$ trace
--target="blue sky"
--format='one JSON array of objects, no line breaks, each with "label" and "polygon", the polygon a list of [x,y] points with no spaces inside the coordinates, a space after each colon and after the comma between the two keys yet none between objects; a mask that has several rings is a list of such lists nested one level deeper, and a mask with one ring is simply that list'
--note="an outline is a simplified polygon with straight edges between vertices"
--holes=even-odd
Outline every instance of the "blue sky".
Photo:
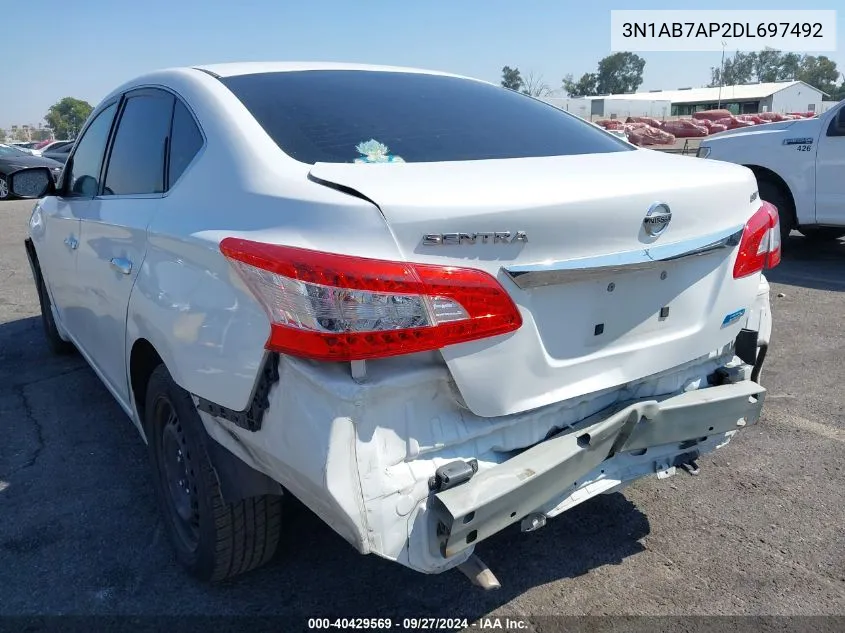
[{"label": "blue sky", "polygon": [[[393,64],[437,69],[498,81],[503,65],[519,66],[524,75],[532,69],[556,89],[567,72],[576,76],[595,69],[597,61],[610,52],[610,9],[760,9],[836,9],[839,2],[819,0],[810,3],[774,0],[744,4],[714,0],[690,6],[677,2],[612,3],[602,0],[571,2],[560,0],[429,0],[425,2],[360,0],[165,0],[39,0],[35,3],[3,2],[0,57],[5,63],[0,79],[0,128],[15,124],[38,124],[49,106],[63,96],[76,96],[94,104],[113,87],[138,74],[161,67],[244,60],[317,60]],[[709,79],[709,68],[720,63],[720,53],[640,53],[647,61],[641,90],[704,85]],[[837,14],[839,51],[827,54],[844,70],[845,10]]]}]

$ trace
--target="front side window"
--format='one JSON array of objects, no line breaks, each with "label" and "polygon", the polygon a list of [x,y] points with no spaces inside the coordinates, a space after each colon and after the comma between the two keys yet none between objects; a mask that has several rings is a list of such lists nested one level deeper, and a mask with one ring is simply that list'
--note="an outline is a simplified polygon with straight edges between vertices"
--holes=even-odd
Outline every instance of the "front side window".
[{"label": "front side window", "polygon": [[89,126],[78,144],[72,159],[70,170],[65,176],[68,195],[79,197],[94,197],[98,192],[101,166],[117,104],[112,104],[100,112]]},{"label": "front side window", "polygon": [[318,162],[340,163],[378,161],[431,162],[554,156],[625,151],[634,151],[631,146],[552,106],[511,91],[477,81],[437,75],[397,72],[334,70],[318,70],[251,74],[222,78],[222,82],[233,92],[281,149],[296,160],[311,164]]},{"label": "front side window", "polygon": [[168,93],[156,90],[128,96],[118,124],[106,172],[103,195],[124,195],[161,193],[165,191],[164,172],[166,141],[168,137],[174,98]]}]

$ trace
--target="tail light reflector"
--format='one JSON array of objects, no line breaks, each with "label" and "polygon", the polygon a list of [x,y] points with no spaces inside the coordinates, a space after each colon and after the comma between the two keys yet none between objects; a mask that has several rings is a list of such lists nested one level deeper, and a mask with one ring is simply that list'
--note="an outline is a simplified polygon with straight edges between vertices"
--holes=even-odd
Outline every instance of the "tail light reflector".
[{"label": "tail light reflector", "polygon": [[522,325],[520,313],[508,294],[495,278],[481,270],[361,258],[226,237],[219,247],[267,313],[271,323],[271,332],[266,347],[274,351],[323,361],[345,361],[369,359],[431,350],[514,331]]},{"label": "tail light reflector", "polygon": [[780,263],[782,249],[778,209],[769,202],[763,202],[761,206],[749,220],[745,226],[734,268],[733,277],[739,279],[776,266]]}]

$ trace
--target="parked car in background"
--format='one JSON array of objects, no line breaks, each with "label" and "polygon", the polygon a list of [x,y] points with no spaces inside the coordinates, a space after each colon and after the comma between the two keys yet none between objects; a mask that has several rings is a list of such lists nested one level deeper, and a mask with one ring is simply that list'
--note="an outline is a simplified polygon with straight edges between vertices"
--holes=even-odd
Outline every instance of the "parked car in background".
[{"label": "parked car in background", "polygon": [[62,163],[65,163],[72,148],[74,141],[62,141],[56,146],[52,146],[48,149],[42,150],[42,155],[43,157],[52,159]]},{"label": "parked car in background", "polygon": [[[280,544],[284,495],[295,495],[361,553],[373,553],[423,573],[439,573],[456,567],[488,589],[499,583],[473,552],[478,543],[514,523],[529,531],[595,495],[614,492],[640,477],[699,471],[695,459],[718,448],[758,420],[766,391],[757,381],[771,330],[768,283],[762,273],[780,261],[777,209],[759,200],[753,173],[744,167],[641,150],[556,107],[485,82],[436,72],[345,64],[253,63],[171,69],[148,74],[118,87],[91,113],[57,186],[42,168],[12,174],[12,191],[37,197],[25,243],[41,305],[45,337],[54,352],[79,350],[147,441],[155,493],[178,560],[200,579],[221,580],[266,563]],[[289,546],[304,542],[290,533]]]},{"label": "parked car in background", "polygon": [[774,204],[780,211],[780,225],[785,241],[792,229],[796,229],[809,239],[830,240],[845,236],[845,100],[818,117],[770,123],[764,125],[727,131],[703,139],[697,151],[699,158],[730,162],[748,167],[756,174],[761,198]]},{"label": "parked car in background", "polygon": [[42,152],[42,156],[46,152],[58,149],[74,142],[73,140],[52,140],[46,142],[39,147],[35,148]]},{"label": "parked car in background", "polygon": [[36,156],[40,156],[40,151],[35,148],[36,142],[30,142],[13,141],[6,143],[28,154]]},{"label": "parked car in background", "polygon": [[0,201],[11,197],[7,182],[8,175],[16,171],[29,167],[45,167],[50,170],[54,180],[58,180],[63,166],[61,162],[40,156],[34,156],[16,147],[0,143]]}]

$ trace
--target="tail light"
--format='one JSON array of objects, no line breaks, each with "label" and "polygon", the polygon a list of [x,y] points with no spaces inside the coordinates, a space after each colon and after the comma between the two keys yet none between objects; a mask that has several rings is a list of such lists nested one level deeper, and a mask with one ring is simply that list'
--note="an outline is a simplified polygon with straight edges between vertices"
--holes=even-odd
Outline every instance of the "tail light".
[{"label": "tail light", "polygon": [[733,274],[734,279],[742,278],[769,268],[773,268],[780,263],[782,250],[779,217],[777,208],[769,202],[763,202],[760,208],[749,220],[745,226],[741,240]]},{"label": "tail light", "polygon": [[362,360],[430,350],[514,331],[522,325],[521,316],[513,301],[496,279],[481,270],[369,259],[256,242],[235,238],[225,238],[219,247],[266,311],[271,321],[271,333],[266,345],[267,349],[293,355],[328,361]]}]

